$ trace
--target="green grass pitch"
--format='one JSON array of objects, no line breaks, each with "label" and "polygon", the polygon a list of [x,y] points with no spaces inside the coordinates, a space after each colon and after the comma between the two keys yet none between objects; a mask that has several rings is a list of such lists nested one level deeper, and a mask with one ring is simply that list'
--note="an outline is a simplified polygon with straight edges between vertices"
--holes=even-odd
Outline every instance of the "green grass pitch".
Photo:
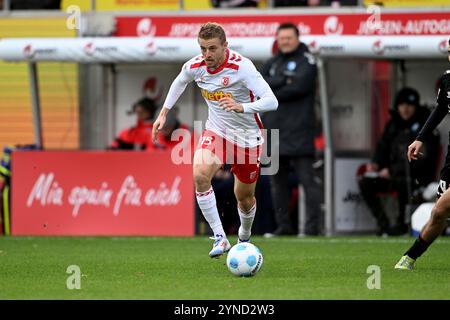
[{"label": "green grass pitch", "polygon": [[[264,257],[264,263],[260,272],[253,278],[239,278],[232,275],[226,268],[224,256],[219,259],[212,259],[207,256],[213,242],[206,237],[178,238],[152,237],[92,238],[48,237],[0,237],[0,299],[221,299],[415,299],[450,299],[450,239],[444,237],[435,242],[418,262],[413,272],[394,270],[393,266],[414,239],[409,237],[391,238],[359,237],[308,238],[284,237],[267,239],[260,237],[253,237],[253,243],[260,247]],[[70,275],[65,272],[70,265],[78,265],[81,271],[81,290],[68,290],[65,283]],[[380,289],[368,289],[367,283],[372,274],[366,272],[370,265],[379,265],[381,274]],[[236,237],[230,237],[234,245]]]}]

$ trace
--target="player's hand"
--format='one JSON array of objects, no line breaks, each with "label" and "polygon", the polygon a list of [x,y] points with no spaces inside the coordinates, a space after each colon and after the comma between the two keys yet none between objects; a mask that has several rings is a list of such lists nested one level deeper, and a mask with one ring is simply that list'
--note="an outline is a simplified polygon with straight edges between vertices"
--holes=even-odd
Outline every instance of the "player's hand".
[{"label": "player's hand", "polygon": [[242,104],[240,104],[234,101],[232,98],[228,97],[224,97],[219,100],[219,107],[228,112],[234,111],[235,112],[239,113],[243,113],[244,111]]},{"label": "player's hand", "polygon": [[156,120],[153,124],[152,133],[152,139],[155,144],[156,141],[158,132],[163,128],[166,121],[166,117],[168,113],[170,110],[169,108],[163,107],[160,112]]},{"label": "player's hand", "polygon": [[410,145],[409,145],[407,153],[407,157],[410,163],[411,161],[412,160],[416,160],[422,155],[424,154],[420,152],[420,151],[423,145],[423,142],[416,140]]},{"label": "player's hand", "polygon": [[153,124],[152,133],[152,139],[155,144],[156,141],[158,132],[163,128],[166,121],[166,116],[162,114],[161,113]]}]

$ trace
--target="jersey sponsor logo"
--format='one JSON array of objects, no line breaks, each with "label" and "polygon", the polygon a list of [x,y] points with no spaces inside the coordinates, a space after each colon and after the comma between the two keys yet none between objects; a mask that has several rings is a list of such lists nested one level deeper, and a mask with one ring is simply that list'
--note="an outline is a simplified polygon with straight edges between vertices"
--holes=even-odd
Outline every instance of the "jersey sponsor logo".
[{"label": "jersey sponsor logo", "polygon": [[201,89],[201,93],[204,98],[211,101],[218,101],[223,98],[226,97],[233,98],[233,96],[231,93],[222,91],[217,91],[211,92],[205,89]]},{"label": "jersey sponsor logo", "polygon": [[222,85],[226,87],[227,86],[229,85],[230,79],[228,76],[224,76],[223,78],[222,76]]}]

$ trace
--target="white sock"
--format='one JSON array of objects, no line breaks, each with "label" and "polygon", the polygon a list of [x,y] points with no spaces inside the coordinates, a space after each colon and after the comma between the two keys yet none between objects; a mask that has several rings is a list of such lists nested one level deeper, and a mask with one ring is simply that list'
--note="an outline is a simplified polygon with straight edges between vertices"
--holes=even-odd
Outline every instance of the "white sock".
[{"label": "white sock", "polygon": [[219,215],[218,210],[216,204],[216,200],[214,191],[212,187],[204,192],[196,192],[196,196],[198,204],[201,210],[203,215],[211,228],[213,230],[214,236],[223,235],[221,236],[226,237]]},{"label": "white sock", "polygon": [[238,212],[240,217],[241,225],[239,228],[238,233],[239,239],[243,240],[247,240],[250,238],[251,234],[252,225],[253,223],[256,211],[256,200],[255,203],[251,209],[247,212],[244,212],[238,205]]}]

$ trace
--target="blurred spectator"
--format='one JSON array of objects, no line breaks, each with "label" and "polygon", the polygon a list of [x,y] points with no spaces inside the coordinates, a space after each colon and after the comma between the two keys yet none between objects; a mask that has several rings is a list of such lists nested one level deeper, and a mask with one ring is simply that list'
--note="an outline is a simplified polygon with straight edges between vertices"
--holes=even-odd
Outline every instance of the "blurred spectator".
[{"label": "blurred spectator", "polygon": [[215,8],[233,8],[252,7],[257,7],[258,5],[259,0],[211,0],[212,6]]},{"label": "blurred spectator", "polygon": [[138,101],[132,106],[132,110],[127,113],[130,114],[135,114],[137,118],[137,122],[135,126],[121,131],[118,136],[113,142],[110,147],[110,149],[117,150],[117,149],[128,150],[145,150],[154,148],[154,146],[151,138],[151,134],[153,126],[153,118],[157,108],[155,102],[151,99],[144,97]]},{"label": "blurred spectator", "polygon": [[279,172],[275,175],[271,176],[272,194],[276,220],[278,227],[275,231],[274,235],[291,234],[296,232],[289,217],[288,209],[290,194],[288,186],[288,176],[292,165],[299,181],[302,185],[305,193],[306,214],[305,229],[305,235],[318,235],[321,231],[321,204],[322,194],[321,189],[314,176],[313,164],[315,160],[315,150],[314,141],[316,120],[314,111],[317,70],[314,58],[309,52],[307,46],[299,40],[299,31],[293,23],[284,23],[279,26],[276,37],[279,52],[263,66],[261,73],[272,89],[279,102],[278,111],[266,112],[263,116],[264,127],[268,129],[279,129]]},{"label": "blurred spectator", "polygon": [[[377,235],[400,235],[408,232],[408,227],[405,220],[406,207],[415,190],[422,186],[426,186],[435,179],[436,174],[435,170],[440,150],[440,138],[437,131],[424,142],[423,153],[419,160],[409,163],[407,159],[407,148],[415,139],[431,112],[425,107],[421,106],[419,93],[414,89],[405,87],[397,93],[393,107],[390,112],[391,118],[386,124],[382,135],[372,159],[372,163],[366,164],[358,174],[360,191],[362,195],[378,224]],[[398,200],[398,214],[395,225],[391,227],[380,197],[387,192],[395,192]]]},{"label": "blurred spectator", "polygon": [[29,10],[27,9],[36,10],[42,9],[47,10],[52,10],[50,9],[60,10],[61,6],[61,0],[38,0],[40,1],[32,0],[10,0],[10,9],[13,10]]}]

